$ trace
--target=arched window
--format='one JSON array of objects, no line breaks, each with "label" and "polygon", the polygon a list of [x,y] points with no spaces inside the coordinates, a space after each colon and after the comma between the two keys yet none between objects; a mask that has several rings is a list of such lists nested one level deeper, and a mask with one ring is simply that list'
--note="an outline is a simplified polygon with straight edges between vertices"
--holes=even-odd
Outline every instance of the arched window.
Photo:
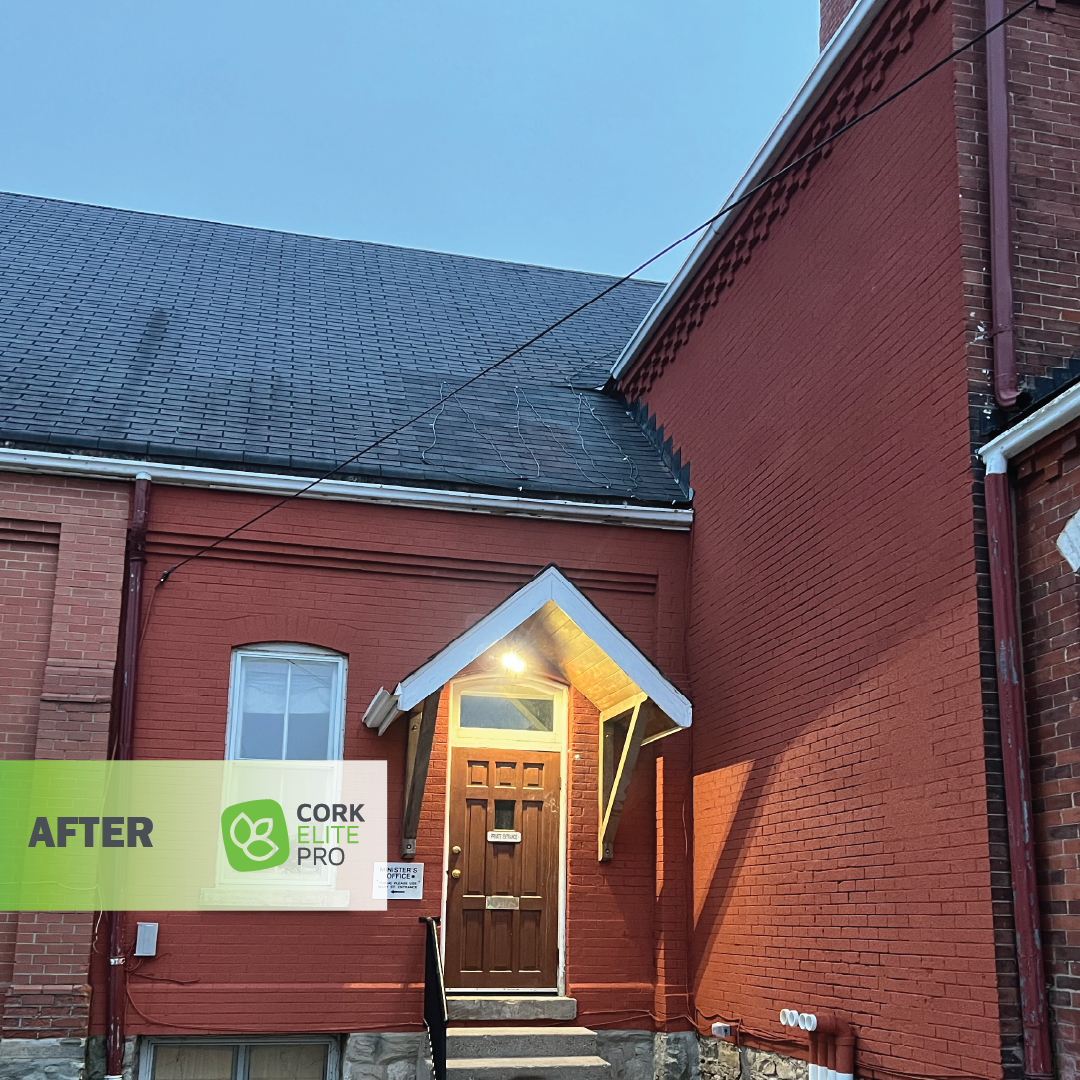
[{"label": "arched window", "polygon": [[227,759],[312,760],[340,759],[342,755],[346,669],[346,657],[329,650],[293,643],[270,643],[235,648],[232,657],[226,751]]}]

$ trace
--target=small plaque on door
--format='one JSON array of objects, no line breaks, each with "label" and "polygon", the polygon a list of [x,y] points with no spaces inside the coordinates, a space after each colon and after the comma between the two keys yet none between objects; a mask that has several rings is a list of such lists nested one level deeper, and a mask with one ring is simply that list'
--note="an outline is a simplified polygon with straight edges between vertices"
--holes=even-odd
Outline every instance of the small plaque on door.
[{"label": "small plaque on door", "polygon": [[487,839],[489,842],[502,843],[521,843],[521,833],[517,831],[507,830],[493,830],[487,832]]},{"label": "small plaque on door", "polygon": [[520,904],[520,899],[516,896],[487,896],[485,906],[487,910],[519,910]]}]

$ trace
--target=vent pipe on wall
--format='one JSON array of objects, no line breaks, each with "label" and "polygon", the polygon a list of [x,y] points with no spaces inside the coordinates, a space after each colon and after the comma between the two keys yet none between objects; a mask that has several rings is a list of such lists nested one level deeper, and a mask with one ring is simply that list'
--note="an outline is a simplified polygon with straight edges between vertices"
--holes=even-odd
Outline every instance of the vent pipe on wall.
[{"label": "vent pipe on wall", "polygon": [[[1011,409],[1016,406],[1018,391],[1016,364],[1014,303],[1011,258],[1011,218],[1009,184],[1010,172],[1010,131],[1008,105],[1008,74],[1005,26],[986,38],[987,120],[987,143],[989,190],[990,265],[992,323],[992,345],[995,400],[1002,409]],[[992,26],[1006,17],[1006,0],[985,0],[985,26]]]},{"label": "vent pipe on wall", "polygon": [[807,1033],[809,1049],[808,1058],[808,1080],[854,1080],[855,1066],[855,1036],[849,1022],[831,1013],[809,1013],[791,1009],[783,1009],[780,1014],[781,1025],[799,1028]]},{"label": "vent pipe on wall", "polygon": [[988,456],[985,491],[997,684],[1014,919],[1022,1019],[1025,1080],[1050,1080],[1051,1056],[1035,852],[1027,725],[1022,676],[1023,668],[1017,602],[1018,588],[1012,498],[1006,455],[999,453]]}]

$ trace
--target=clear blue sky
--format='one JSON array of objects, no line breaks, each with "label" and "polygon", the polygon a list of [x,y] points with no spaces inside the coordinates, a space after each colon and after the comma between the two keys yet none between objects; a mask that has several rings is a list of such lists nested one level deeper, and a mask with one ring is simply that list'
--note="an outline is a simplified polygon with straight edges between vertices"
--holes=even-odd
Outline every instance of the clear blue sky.
[{"label": "clear blue sky", "polygon": [[[710,214],[739,177],[814,62],[816,51],[818,0],[351,0],[168,0],[0,0],[0,189],[148,211],[612,273],[623,273]],[[645,276],[667,278],[682,259],[674,254]]]}]

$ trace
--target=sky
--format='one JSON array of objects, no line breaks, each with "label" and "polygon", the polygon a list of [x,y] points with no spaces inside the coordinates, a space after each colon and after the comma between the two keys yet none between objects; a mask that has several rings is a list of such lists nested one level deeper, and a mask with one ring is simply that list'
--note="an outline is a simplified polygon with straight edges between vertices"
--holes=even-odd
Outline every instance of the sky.
[{"label": "sky", "polygon": [[[740,177],[817,58],[818,0],[362,0],[137,0],[0,1],[0,189],[131,209],[614,274],[625,273],[711,215]],[[643,276],[664,281],[677,271],[685,249],[656,262]]]}]

